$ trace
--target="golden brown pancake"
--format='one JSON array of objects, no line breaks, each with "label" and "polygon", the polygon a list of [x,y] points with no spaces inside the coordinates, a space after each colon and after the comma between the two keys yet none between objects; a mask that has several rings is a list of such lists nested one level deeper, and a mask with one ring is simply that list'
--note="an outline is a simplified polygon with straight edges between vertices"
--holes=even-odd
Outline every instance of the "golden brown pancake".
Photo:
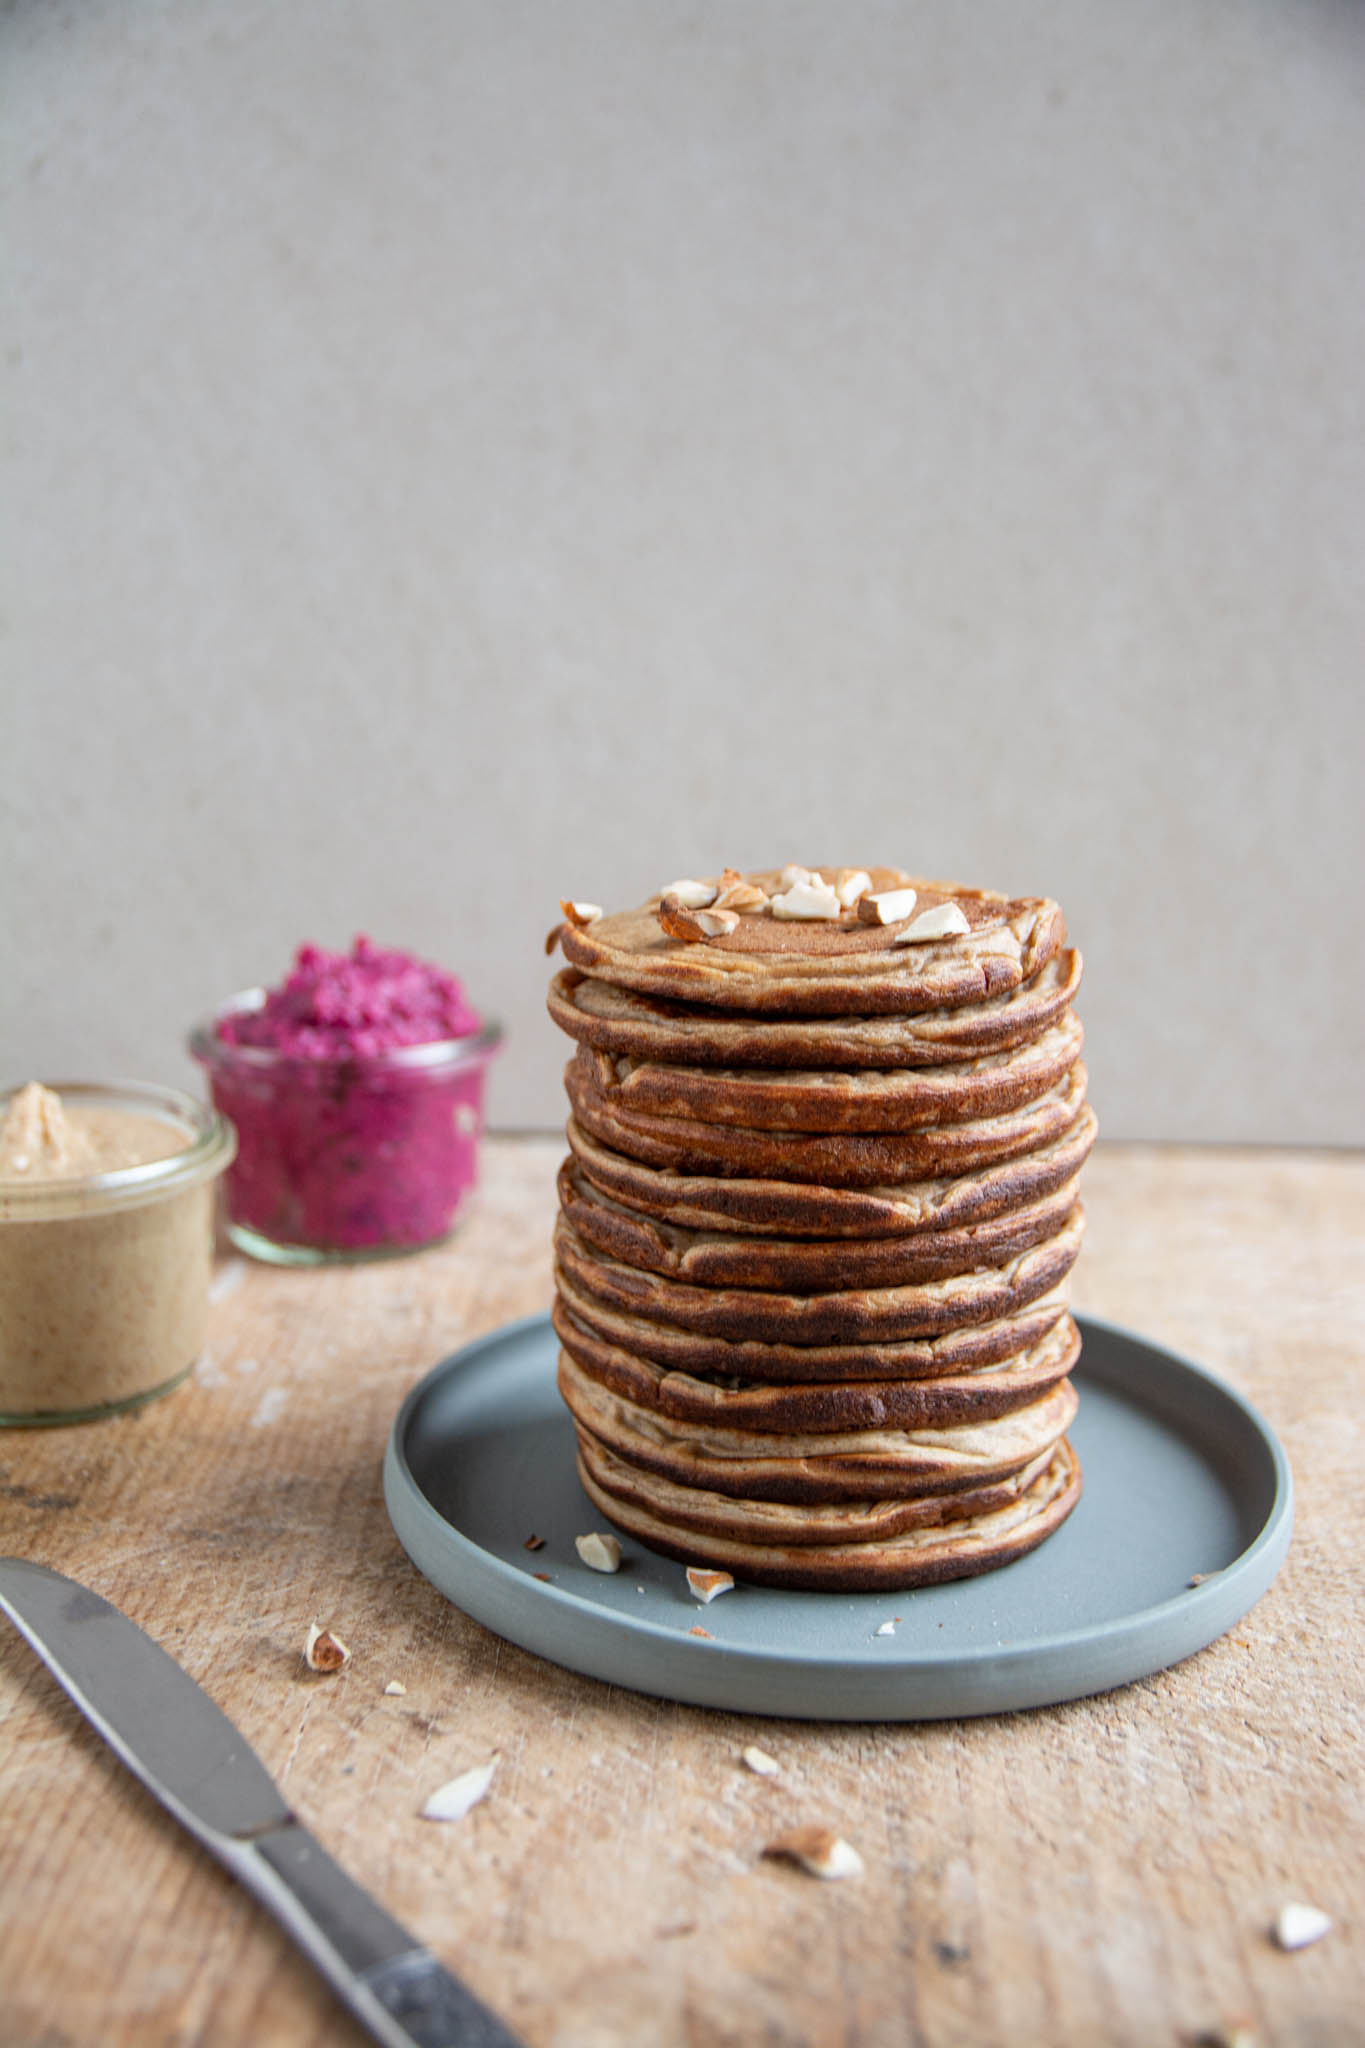
[{"label": "golden brown pancake", "polygon": [[904,1498],[982,1483],[1015,1473],[1055,1443],[1074,1416],[1077,1400],[1069,1379],[1052,1385],[1032,1402],[1001,1415],[965,1423],[916,1423],[837,1431],[761,1432],[721,1423],[679,1422],[617,1394],[585,1372],[568,1351],[560,1352],[558,1387],[578,1424],[637,1468],[724,1493],[795,1502],[830,1502],[861,1498]]},{"label": "golden brown pancake", "polygon": [[902,1133],[1002,1115],[1033,1101],[1060,1082],[1080,1056],[1084,1032],[1069,1008],[1028,1046],[942,1067],[853,1071],[694,1067],[637,1061],[580,1048],[575,1060],[587,1084],[612,1108],[665,1119],[681,1118],[768,1131]]},{"label": "golden brown pancake", "polygon": [[863,1541],[812,1545],[738,1540],[725,1534],[704,1534],[667,1519],[659,1510],[642,1507],[637,1500],[605,1489],[601,1462],[594,1471],[580,1453],[579,1476],[588,1497],[617,1526],[655,1550],[680,1561],[728,1570],[739,1580],[789,1589],[846,1592],[901,1590],[970,1576],[1005,1565],[1034,1548],[1064,1521],[1080,1497],[1080,1463],[1064,1438],[1040,1473],[1006,1506],[934,1527],[916,1527]]},{"label": "golden brown pancake", "polygon": [[1080,1352],[1079,1332],[1070,1316],[1064,1316],[1036,1343],[996,1364],[974,1365],[917,1378],[789,1383],[714,1381],[662,1366],[615,1346],[575,1319],[562,1301],[556,1301],[552,1318],[563,1347],[579,1372],[609,1392],[678,1423],[720,1423],[758,1433],[812,1433],[886,1427],[923,1427],[991,1420],[1037,1401],[1070,1372]]},{"label": "golden brown pancake", "polygon": [[[742,916],[736,931],[698,944],[670,938],[659,924],[657,898],[638,909],[601,917],[581,930],[566,923],[559,937],[567,961],[581,972],[647,995],[769,1015],[896,1015],[984,1001],[1014,989],[1037,973],[1065,942],[1065,923],[1058,905],[1044,899],[1011,899],[996,893],[912,878],[894,869],[871,869],[875,890],[917,888],[916,915],[953,901],[971,926],[967,936],[928,944],[897,945],[897,928],[864,924],[850,911],[837,921],[785,922],[761,912]],[[779,871],[764,871],[745,877],[770,893],[780,889]]]},{"label": "golden brown pancake", "polygon": [[785,1239],[748,1232],[695,1230],[642,1215],[597,1190],[570,1154],[561,1167],[558,1186],[561,1210],[584,1243],[595,1251],[623,1263],[703,1286],[746,1287],[802,1294],[856,1287],[876,1288],[903,1285],[1000,1265],[1059,1231],[1077,1198],[1078,1176],[1036,1202],[956,1230],[922,1231],[893,1238],[815,1240]]},{"label": "golden brown pancake", "polygon": [[1053,1444],[1018,1472],[995,1480],[966,1484],[959,1489],[892,1501],[873,1498],[814,1504],[746,1498],[681,1484],[629,1464],[583,1428],[577,1432],[581,1461],[604,1492],[647,1513],[659,1515],[690,1537],[716,1535],[742,1541],[804,1548],[837,1543],[867,1543],[915,1529],[948,1529],[968,1518],[1012,1505],[1041,1476],[1057,1452]]},{"label": "golden brown pancake", "polygon": [[572,1038],[596,1051],[637,1059],[680,1064],[822,1069],[911,1068],[970,1059],[1032,1043],[1067,1007],[1079,988],[1082,970],[1081,954],[1073,949],[1060,952],[1017,989],[979,1003],[899,1015],[816,1018],[747,1015],[642,995],[572,969],[562,970],[551,982],[547,1005],[553,1020]]},{"label": "golden brown pancake", "polygon": [[1083,1103],[1075,1120],[1052,1142],[979,1171],[888,1186],[841,1188],[757,1178],[685,1174],[633,1160],[600,1143],[572,1118],[565,1131],[576,1163],[587,1180],[602,1193],[638,1213],[697,1230],[734,1230],[828,1241],[900,1236],[914,1232],[966,1227],[1052,1195],[1076,1176],[1092,1149],[1098,1129],[1093,1111]]},{"label": "golden brown pancake", "polygon": [[940,1174],[960,1175],[1030,1152],[1058,1139],[1079,1117],[1086,1086],[1085,1063],[1078,1061],[1059,1083],[1031,1102],[1001,1115],[895,1133],[798,1133],[712,1125],[696,1118],[654,1116],[627,1109],[606,1097],[576,1060],[566,1068],[565,1083],[576,1121],[603,1145],[654,1166],[678,1172],[810,1182],[833,1187],[881,1186]]},{"label": "golden brown pancake", "polygon": [[567,1276],[577,1289],[614,1308],[705,1337],[734,1341],[779,1342],[796,1346],[865,1344],[928,1336],[1009,1315],[1058,1286],[1076,1261],[1083,1232],[1083,1213],[1077,1203],[1054,1236],[1017,1254],[1004,1265],[901,1286],[843,1289],[800,1295],[748,1288],[694,1286],[605,1257],[588,1247],[562,1212],[554,1236],[557,1272]]},{"label": "golden brown pancake", "polygon": [[577,1323],[624,1350],[665,1367],[724,1381],[792,1382],[848,1379],[933,1377],[947,1371],[999,1363],[1040,1340],[1066,1313],[1067,1295],[1064,1283],[1010,1314],[986,1322],[965,1324],[937,1335],[891,1341],[876,1340],[846,1344],[794,1344],[782,1341],[731,1340],[703,1335],[612,1306],[583,1289],[560,1266],[556,1276],[558,1298]]}]

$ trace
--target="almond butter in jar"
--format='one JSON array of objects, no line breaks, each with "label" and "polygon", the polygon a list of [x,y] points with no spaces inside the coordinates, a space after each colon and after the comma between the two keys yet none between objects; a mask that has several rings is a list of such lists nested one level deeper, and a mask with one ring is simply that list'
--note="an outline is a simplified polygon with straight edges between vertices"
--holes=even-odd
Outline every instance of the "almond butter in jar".
[{"label": "almond butter in jar", "polygon": [[235,1133],[220,1113],[178,1091],[137,1084],[30,1084],[0,1094],[0,1426],[37,1426],[89,1420],[141,1404],[169,1391],[189,1373],[203,1345],[213,1238],[213,1184],[235,1155]]}]

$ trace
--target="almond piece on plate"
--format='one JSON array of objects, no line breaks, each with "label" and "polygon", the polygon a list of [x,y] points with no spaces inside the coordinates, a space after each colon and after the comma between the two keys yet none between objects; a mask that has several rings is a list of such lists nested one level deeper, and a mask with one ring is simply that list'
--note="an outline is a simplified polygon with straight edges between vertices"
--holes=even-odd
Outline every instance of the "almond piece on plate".
[{"label": "almond piece on plate", "polygon": [[793,1861],[813,1876],[831,1880],[861,1875],[865,1867],[862,1858],[854,1848],[830,1829],[818,1826],[803,1826],[792,1829],[764,1847],[763,1856]]},{"label": "almond piece on plate", "polygon": [[836,893],[842,908],[849,909],[858,904],[871,890],[870,876],[864,871],[841,870],[834,885]]},{"label": "almond piece on plate", "polygon": [[561,899],[561,909],[566,920],[577,929],[583,929],[602,918],[604,914],[602,907],[593,903],[572,901]]},{"label": "almond piece on plate", "polygon": [[733,1589],[735,1582],[731,1574],[722,1570],[701,1567],[687,1566],[686,1578],[689,1589],[695,1598],[704,1604],[708,1604],[719,1595]]},{"label": "almond piece on plate", "polygon": [[944,903],[923,912],[903,930],[897,933],[892,943],[896,945],[923,942],[966,935],[971,926],[957,903]]},{"label": "almond piece on plate", "polygon": [[612,1534],[603,1532],[592,1532],[574,1538],[579,1559],[592,1570],[609,1574],[619,1571],[622,1557],[620,1541]]},{"label": "almond piece on plate", "polygon": [[331,1673],[339,1669],[349,1661],[350,1653],[346,1645],[329,1630],[313,1622],[308,1631],[304,1651],[305,1661],[311,1670],[321,1673]]},{"label": "almond piece on plate", "polygon": [[908,888],[865,894],[857,902],[857,914],[861,922],[877,925],[887,925],[899,922],[911,914],[917,900],[917,890]]}]

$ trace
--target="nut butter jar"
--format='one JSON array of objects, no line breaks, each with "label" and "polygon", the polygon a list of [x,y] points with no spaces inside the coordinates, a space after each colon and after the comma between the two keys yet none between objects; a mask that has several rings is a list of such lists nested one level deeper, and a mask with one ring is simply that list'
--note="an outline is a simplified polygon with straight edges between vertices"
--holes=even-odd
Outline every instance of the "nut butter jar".
[{"label": "nut butter jar", "polygon": [[179,1091],[134,1083],[97,1084],[78,1082],[0,1091],[0,1426],[38,1426],[90,1420],[136,1406],[171,1390],[189,1373],[203,1344],[212,1260],[214,1183],[235,1156],[236,1138],[231,1124],[214,1109]]}]

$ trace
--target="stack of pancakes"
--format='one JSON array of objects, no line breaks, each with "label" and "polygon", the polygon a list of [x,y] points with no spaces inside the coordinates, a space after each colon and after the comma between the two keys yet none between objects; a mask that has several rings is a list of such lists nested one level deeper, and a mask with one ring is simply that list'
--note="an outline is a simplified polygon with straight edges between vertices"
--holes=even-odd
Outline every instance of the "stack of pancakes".
[{"label": "stack of pancakes", "polygon": [[[559,1385],[577,1426],[581,1483],[608,1519],[660,1552],[764,1584],[837,1590],[894,1589],[980,1572],[1023,1554],[1060,1525],[1080,1494],[1080,1468],[1064,1436],[1077,1402],[1068,1375],[1080,1352],[1066,1285],[1083,1233],[1076,1178],[1096,1136],[1072,1002],[1082,971],[1057,904],[954,887],[874,868],[866,894],[915,889],[914,915],[882,926],[847,908],[836,918],[785,919],[771,909],[785,882],[776,871],[743,877],[734,929],[680,937],[674,896],[607,917],[573,907],[558,936],[569,965],[551,983],[550,1014],[578,1045],[565,1074],[571,1109],[555,1240]],[[956,904],[960,935],[905,942],[923,912]]]}]

